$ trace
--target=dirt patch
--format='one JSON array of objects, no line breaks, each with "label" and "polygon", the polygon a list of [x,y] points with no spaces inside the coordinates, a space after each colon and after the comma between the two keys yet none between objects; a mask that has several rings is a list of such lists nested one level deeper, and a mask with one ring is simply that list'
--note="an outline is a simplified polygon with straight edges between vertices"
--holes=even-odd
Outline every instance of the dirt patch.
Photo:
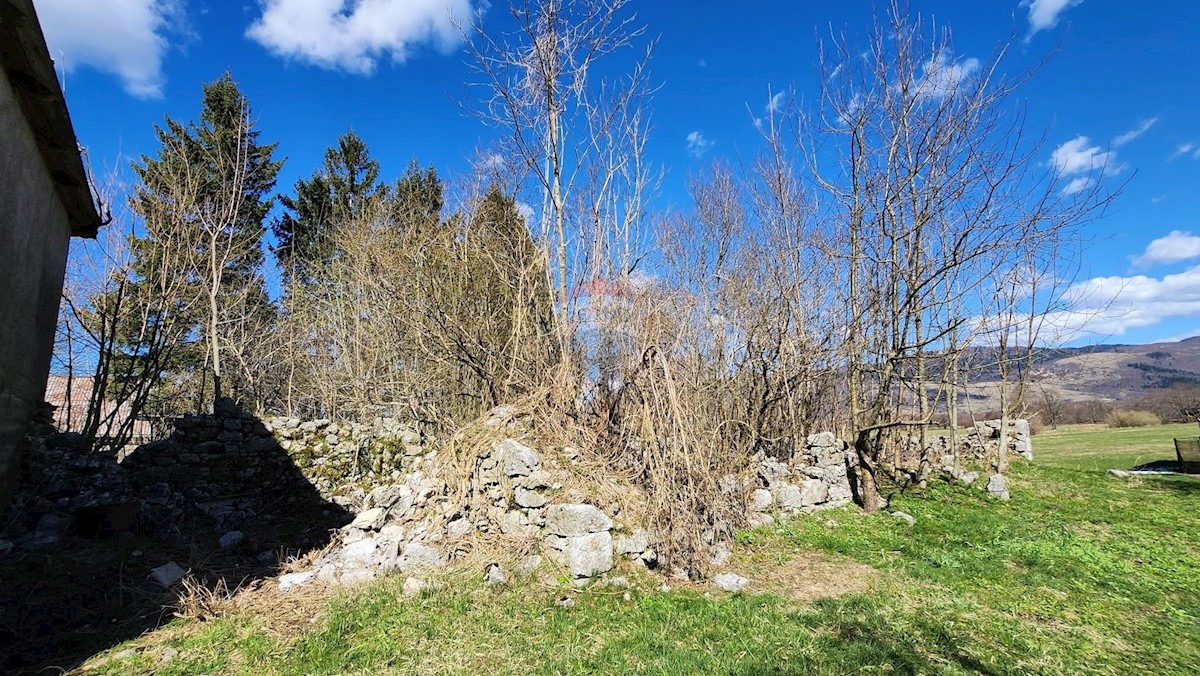
[{"label": "dirt patch", "polygon": [[808,603],[827,598],[835,598],[845,595],[866,591],[881,578],[880,571],[847,558],[809,550],[800,550],[778,565],[757,565],[753,575],[747,575],[751,581],[746,589],[752,593],[768,593],[779,597]]}]

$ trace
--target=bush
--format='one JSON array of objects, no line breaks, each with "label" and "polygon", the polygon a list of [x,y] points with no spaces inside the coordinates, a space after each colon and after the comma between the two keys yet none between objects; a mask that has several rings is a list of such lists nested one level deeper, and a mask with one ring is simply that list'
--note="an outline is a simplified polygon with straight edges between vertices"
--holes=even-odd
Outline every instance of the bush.
[{"label": "bush", "polygon": [[1136,410],[1118,410],[1109,414],[1107,422],[1109,427],[1114,428],[1125,428],[1140,427],[1152,425],[1160,425],[1162,422],[1158,415],[1148,411]]}]

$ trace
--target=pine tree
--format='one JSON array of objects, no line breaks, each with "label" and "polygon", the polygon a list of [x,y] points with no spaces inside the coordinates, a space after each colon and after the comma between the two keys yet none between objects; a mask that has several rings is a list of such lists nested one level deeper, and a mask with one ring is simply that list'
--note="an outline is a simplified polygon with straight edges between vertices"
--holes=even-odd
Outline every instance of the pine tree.
[{"label": "pine tree", "polygon": [[282,196],[279,201],[287,211],[271,225],[278,243],[272,250],[286,279],[294,278],[303,285],[312,286],[320,276],[320,269],[337,255],[336,229],[350,219],[358,217],[374,200],[386,192],[386,185],[378,183],[380,167],[378,162],[370,157],[369,149],[363,140],[351,130],[339,137],[336,145],[326,149],[323,166],[306,179],[300,179],[294,184],[295,196]]},{"label": "pine tree", "polygon": [[[132,164],[140,182],[130,199],[131,207],[144,223],[144,233],[132,242],[135,297],[153,294],[167,276],[185,282],[175,288],[170,321],[187,323],[192,343],[205,346],[202,359],[213,374],[213,397],[221,397],[222,357],[228,346],[237,345],[234,353],[245,363],[239,344],[229,337],[245,333],[247,326],[256,322],[269,322],[273,311],[266,292],[262,270],[264,221],[274,202],[270,195],[283,162],[272,159],[277,144],[261,144],[246,99],[228,72],[217,81],[204,85],[200,120],[184,124],[167,117],[163,127],[155,127],[160,147],[155,157],[144,155]],[[188,367],[193,371],[201,367],[199,349]],[[251,370],[243,368],[244,375],[252,375]]]}]

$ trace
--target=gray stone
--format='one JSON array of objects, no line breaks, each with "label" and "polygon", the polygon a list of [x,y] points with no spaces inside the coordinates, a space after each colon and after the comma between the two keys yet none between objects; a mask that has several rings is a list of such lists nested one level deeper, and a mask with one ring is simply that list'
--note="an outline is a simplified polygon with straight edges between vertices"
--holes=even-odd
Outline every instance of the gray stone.
[{"label": "gray stone", "polygon": [[781,484],[774,492],[775,501],[777,505],[781,510],[790,511],[795,511],[801,509],[805,503],[801,489],[791,484]]},{"label": "gray stone", "polygon": [[342,550],[340,556],[343,563],[348,567],[365,567],[375,563],[375,553],[379,545],[374,538],[365,538],[365,539],[346,545]]},{"label": "gray stone", "polygon": [[493,450],[499,459],[505,475],[509,477],[527,476],[532,474],[540,469],[540,457],[535,450],[513,439],[508,439],[493,443]]},{"label": "gray stone", "polygon": [[801,494],[801,504],[805,507],[810,507],[827,501],[829,496],[829,486],[823,481],[816,479],[809,479],[804,482]]},{"label": "gray stone", "polygon": [[471,533],[475,529],[467,518],[458,518],[447,523],[447,535],[454,538],[463,537]]},{"label": "gray stone", "polygon": [[713,580],[714,585],[720,590],[732,593],[738,592],[744,589],[749,583],[748,579],[734,573],[725,573],[715,577]]},{"label": "gray stone", "polygon": [[999,499],[1004,500],[1010,499],[1010,495],[1008,490],[1006,477],[1001,474],[993,474],[989,479],[986,488],[989,494]]},{"label": "gray stone", "polygon": [[519,575],[525,577],[533,574],[544,558],[539,555],[530,555],[521,560],[515,568],[515,572]]},{"label": "gray stone", "polygon": [[375,507],[364,511],[358,514],[350,525],[350,528],[360,530],[377,530],[382,526],[386,516],[386,510],[381,507]]},{"label": "gray stone", "polygon": [[837,444],[836,436],[831,432],[820,432],[807,437],[806,444],[808,448],[821,447],[835,447]]},{"label": "gray stone", "polygon": [[958,476],[959,481],[966,485],[972,485],[979,477],[979,473],[974,471],[970,471],[968,472],[961,472]]},{"label": "gray stone", "polygon": [[402,571],[426,569],[439,567],[444,563],[445,557],[442,551],[433,546],[414,542],[405,546],[397,563],[397,567]]},{"label": "gray stone", "polygon": [[773,497],[770,491],[762,488],[752,491],[749,500],[749,507],[751,511],[760,512],[764,512],[770,509],[774,501]]},{"label": "gray stone", "polygon": [[309,584],[315,577],[314,571],[306,571],[304,572],[292,573],[284,575],[279,578],[279,587],[280,591],[285,592]]},{"label": "gray stone", "polygon": [[387,485],[377,487],[368,494],[363,503],[364,509],[379,508],[388,510],[404,497],[412,496],[412,489],[405,485]]},{"label": "gray stone", "polygon": [[775,520],[773,516],[767,513],[751,513],[748,517],[748,523],[751,528],[758,528],[768,526],[774,524]]},{"label": "gray stone", "polygon": [[483,581],[486,586],[495,586],[507,584],[507,577],[498,563],[492,563],[486,569]]},{"label": "gray stone", "polygon": [[777,483],[785,481],[790,474],[790,468],[784,463],[769,459],[765,459],[759,462],[758,468],[758,472],[760,476],[769,486],[773,486]]},{"label": "gray stone", "polygon": [[896,519],[904,522],[909,526],[914,526],[916,522],[916,518],[902,511],[893,511],[892,516]]},{"label": "gray stone", "polygon": [[579,536],[566,537],[557,535],[549,535],[546,540],[547,547],[546,553],[551,560],[567,568],[574,579],[591,578],[611,570],[613,563],[613,550],[611,533],[605,531]]},{"label": "gray stone", "polygon": [[428,585],[424,580],[413,577],[407,577],[403,584],[402,591],[405,596],[414,596],[418,594],[428,587]]},{"label": "gray stone", "polygon": [[241,543],[244,539],[244,534],[240,531],[234,530],[226,533],[220,537],[219,542],[220,547],[225,548],[229,548]]},{"label": "gray stone", "polygon": [[548,507],[545,512],[545,527],[548,532],[557,536],[570,537],[577,537],[611,530],[612,523],[608,516],[594,506],[585,504],[560,504]]},{"label": "gray stone", "polygon": [[614,541],[614,548],[617,554],[624,555],[639,555],[648,549],[650,545],[648,533],[642,529],[635,529],[630,535],[617,537]]},{"label": "gray stone", "polygon": [[544,506],[547,502],[547,498],[543,494],[539,492],[518,486],[514,490],[514,498],[517,505],[527,508],[536,508]]},{"label": "gray stone", "polygon": [[500,520],[501,533],[517,537],[531,537],[537,535],[539,528],[530,522],[529,516],[520,511],[514,510],[505,513]]},{"label": "gray stone", "polygon": [[1108,474],[1118,478],[1127,478],[1131,476],[1131,473],[1127,471],[1118,469],[1109,469]]},{"label": "gray stone", "polygon": [[186,571],[174,561],[170,561],[151,570],[148,578],[164,587],[169,587],[180,581],[186,575]]}]

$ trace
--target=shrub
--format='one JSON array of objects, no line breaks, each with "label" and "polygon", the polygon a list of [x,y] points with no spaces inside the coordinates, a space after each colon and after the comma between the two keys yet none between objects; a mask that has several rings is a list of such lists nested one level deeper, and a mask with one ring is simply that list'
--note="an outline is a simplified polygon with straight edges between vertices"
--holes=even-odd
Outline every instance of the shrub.
[{"label": "shrub", "polygon": [[1148,411],[1136,410],[1118,410],[1109,414],[1107,422],[1109,427],[1114,428],[1123,428],[1140,427],[1161,424],[1161,420],[1158,415]]}]

